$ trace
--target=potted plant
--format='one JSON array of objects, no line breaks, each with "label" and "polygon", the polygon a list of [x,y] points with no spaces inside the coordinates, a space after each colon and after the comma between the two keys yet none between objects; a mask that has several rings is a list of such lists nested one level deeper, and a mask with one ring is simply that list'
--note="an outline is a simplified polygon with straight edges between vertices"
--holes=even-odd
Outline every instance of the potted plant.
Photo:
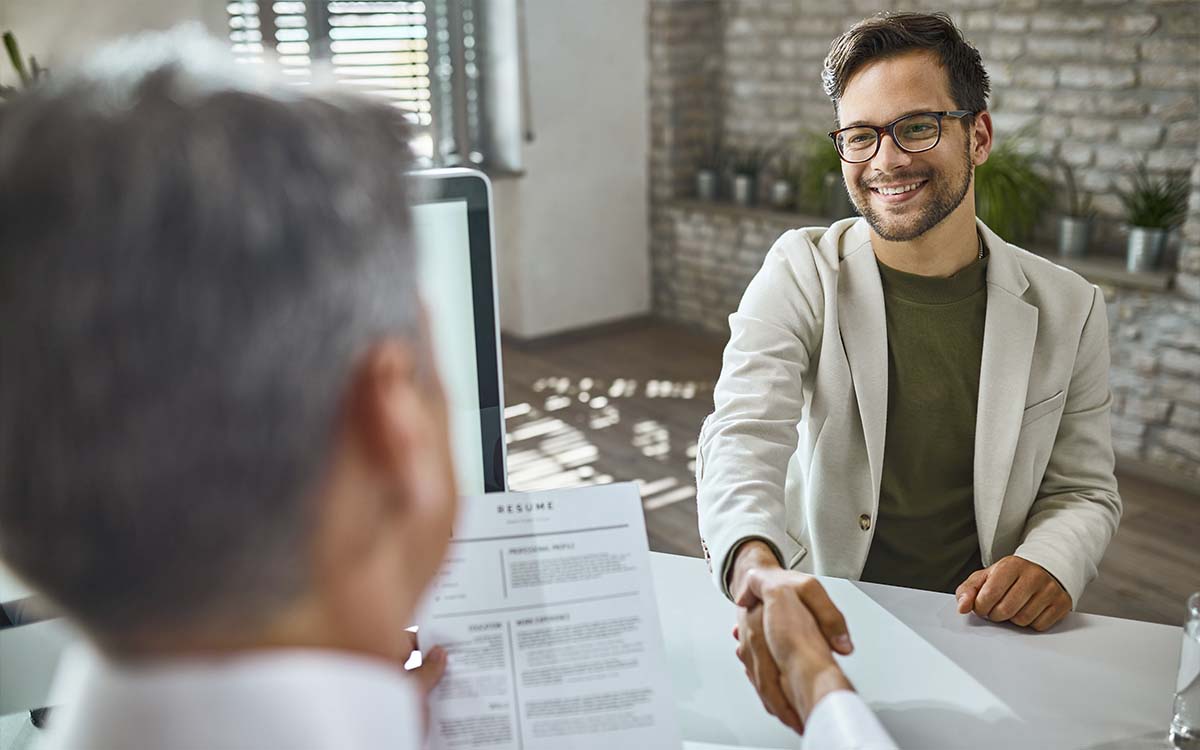
[{"label": "potted plant", "polygon": [[697,170],[695,176],[695,184],[696,196],[699,200],[710,201],[716,200],[719,176],[726,165],[727,158],[718,140],[713,140],[708,143],[697,162]]},{"label": "potted plant", "polygon": [[1059,217],[1058,251],[1062,257],[1080,257],[1086,254],[1095,215],[1090,194],[1082,194],[1079,190],[1071,166],[1060,159],[1057,163],[1063,174],[1064,200],[1064,214]]},{"label": "potted plant", "polygon": [[[3,43],[12,66],[15,71],[22,86],[29,89],[47,75],[46,69],[40,66],[35,57],[30,56],[27,68],[20,53],[18,44],[14,34],[10,31],[6,31],[3,35]],[[0,85],[0,99],[5,99],[15,95],[17,88]]]},{"label": "potted plant", "polygon": [[797,190],[803,171],[803,158],[793,149],[787,149],[780,152],[774,162],[771,179],[769,200],[771,207],[780,210],[792,210],[795,206]]},{"label": "potted plant", "polygon": [[748,147],[734,152],[731,162],[733,178],[733,199],[736,204],[743,206],[755,205],[757,199],[757,187],[763,168],[769,159],[770,153],[766,148],[758,147]]},{"label": "potted plant", "polygon": [[1144,161],[1139,163],[1131,190],[1117,192],[1126,210],[1129,232],[1127,248],[1127,269],[1132,272],[1145,271],[1156,267],[1161,258],[1169,231],[1183,220],[1187,203],[1189,188],[1187,176],[1179,173],[1152,178]]},{"label": "potted plant", "polygon": [[1022,136],[1020,132],[1016,137],[999,143],[993,148],[987,161],[975,168],[975,184],[977,215],[996,233],[1007,240],[1016,242],[1026,238],[1040,217],[1049,196],[1049,188],[1046,181],[1033,170],[1033,156],[1020,152],[1018,145]]},{"label": "potted plant", "polygon": [[836,219],[853,215],[857,212],[842,183],[841,161],[834,146],[824,134],[814,132],[809,134],[804,151],[800,196],[802,205],[812,212]]}]

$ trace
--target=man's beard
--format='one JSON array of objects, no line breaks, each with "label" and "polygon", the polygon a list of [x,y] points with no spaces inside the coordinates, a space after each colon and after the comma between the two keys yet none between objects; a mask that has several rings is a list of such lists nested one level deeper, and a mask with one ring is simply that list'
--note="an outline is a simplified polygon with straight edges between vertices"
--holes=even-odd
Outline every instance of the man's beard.
[{"label": "man's beard", "polygon": [[860,179],[850,197],[860,213],[879,236],[886,240],[896,242],[910,241],[929,231],[954,211],[964,199],[969,189],[973,171],[970,156],[970,141],[968,140],[963,154],[965,168],[961,184],[956,186],[949,183],[935,172],[920,174],[900,174],[887,181],[893,182],[897,179],[928,180],[927,184],[922,188],[930,191],[926,206],[913,217],[885,217],[872,206],[870,187]]}]

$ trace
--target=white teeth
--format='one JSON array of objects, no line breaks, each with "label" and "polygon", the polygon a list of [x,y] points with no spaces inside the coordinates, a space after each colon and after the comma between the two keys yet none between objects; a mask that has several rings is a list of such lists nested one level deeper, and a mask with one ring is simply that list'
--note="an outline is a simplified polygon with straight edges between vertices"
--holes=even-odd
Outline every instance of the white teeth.
[{"label": "white teeth", "polygon": [[918,182],[906,186],[891,188],[884,187],[874,188],[883,195],[898,195],[915,189],[919,187],[924,183]]}]

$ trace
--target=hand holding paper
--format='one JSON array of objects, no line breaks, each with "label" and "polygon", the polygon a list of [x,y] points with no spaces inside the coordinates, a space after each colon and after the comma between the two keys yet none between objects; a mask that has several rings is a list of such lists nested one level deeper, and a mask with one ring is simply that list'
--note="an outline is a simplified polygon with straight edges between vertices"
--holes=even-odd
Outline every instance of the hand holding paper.
[{"label": "hand holding paper", "polygon": [[608,750],[613,747],[677,749],[680,745],[663,650],[640,499],[634,484],[531,493],[497,493],[465,499],[447,559],[419,619],[422,643],[444,646],[447,656],[446,674],[431,696],[431,749],[471,748],[475,750]]}]

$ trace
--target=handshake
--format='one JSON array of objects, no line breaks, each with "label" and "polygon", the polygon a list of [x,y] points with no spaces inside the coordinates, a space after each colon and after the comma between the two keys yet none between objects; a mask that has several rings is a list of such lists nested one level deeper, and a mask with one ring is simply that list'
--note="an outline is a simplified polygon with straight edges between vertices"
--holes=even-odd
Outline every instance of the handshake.
[{"label": "handshake", "polygon": [[[832,654],[849,655],[854,649],[844,617],[815,577],[782,568],[768,545],[755,539],[738,547],[729,587],[739,608],[733,636],[738,643],[736,652],[767,711],[800,734],[806,721],[825,695],[841,690],[854,690]],[[955,591],[959,614],[973,613],[996,622],[1007,621],[1043,632],[1053,626],[1071,610],[1071,599],[1055,578],[1039,566],[1014,555],[970,575]]]}]

